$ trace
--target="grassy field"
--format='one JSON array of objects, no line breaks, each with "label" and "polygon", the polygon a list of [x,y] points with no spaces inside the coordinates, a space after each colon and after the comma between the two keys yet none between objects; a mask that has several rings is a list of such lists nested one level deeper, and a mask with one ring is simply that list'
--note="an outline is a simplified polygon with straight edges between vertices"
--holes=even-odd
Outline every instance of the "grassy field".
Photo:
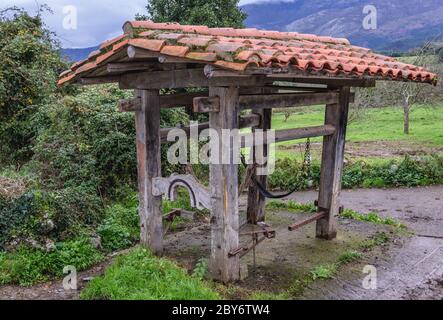
[{"label": "grassy field", "polygon": [[[350,123],[347,134],[347,143],[382,141],[388,141],[420,146],[425,146],[431,148],[443,148],[443,105],[434,107],[418,106],[412,109],[410,123],[410,135],[403,135],[403,116],[402,109],[398,107],[389,107],[385,108],[369,109],[361,118]],[[285,117],[283,113],[275,113],[273,117],[272,127],[277,130],[299,127],[321,125],[324,120],[324,107],[318,106],[319,107],[303,108],[295,111],[290,117],[287,122],[284,121]],[[299,156],[299,154],[294,154],[294,150],[283,150],[289,146],[306,142],[300,140],[298,141],[291,141],[278,144],[277,153],[278,158]],[[320,138],[311,139],[312,142],[320,142]]]}]

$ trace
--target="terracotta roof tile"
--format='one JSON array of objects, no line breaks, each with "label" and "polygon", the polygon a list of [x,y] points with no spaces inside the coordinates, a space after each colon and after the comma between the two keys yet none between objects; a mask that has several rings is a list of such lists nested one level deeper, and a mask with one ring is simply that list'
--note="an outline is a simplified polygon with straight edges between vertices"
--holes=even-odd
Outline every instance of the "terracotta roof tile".
[{"label": "terracotta roof tile", "polygon": [[190,46],[201,47],[207,47],[211,41],[215,38],[211,37],[196,37],[192,36],[190,37],[185,37],[178,40],[178,43],[181,44]]},{"label": "terracotta roof tile", "polygon": [[215,53],[207,52],[191,52],[187,54],[186,55],[185,57],[189,59],[203,61],[213,62],[217,60],[217,56]]},{"label": "terracotta roof tile", "polygon": [[164,40],[146,39],[138,38],[140,39],[130,39],[128,43],[132,46],[151,51],[159,52],[166,43]]},{"label": "terracotta roof tile", "polygon": [[354,77],[371,76],[377,79],[411,80],[432,83],[436,83],[437,75],[429,72],[420,67],[399,62],[393,58],[374,53],[369,49],[351,45],[348,40],[293,32],[284,32],[260,30],[255,29],[211,28],[204,26],[181,25],[176,23],[155,23],[151,21],[131,21],[124,24],[125,34],[103,43],[98,51],[92,52],[86,60],[74,64],[71,69],[61,74],[59,84],[75,81],[84,74],[104,65],[115,56],[118,58],[126,47],[132,46],[149,51],[196,61],[204,61],[219,67],[236,71],[244,71],[247,67],[270,68],[270,73],[275,69],[288,68],[293,70],[323,72],[327,74]]},{"label": "terracotta roof tile", "polygon": [[190,49],[186,46],[169,46],[167,45],[162,48],[161,53],[167,55],[179,57],[185,57],[189,50]]},{"label": "terracotta roof tile", "polygon": [[100,46],[100,50],[102,50],[113,45],[121,40],[125,39],[127,36],[128,35],[124,34],[123,35],[116,37],[110,40],[106,41]]},{"label": "terracotta roof tile", "polygon": [[[112,57],[115,53],[115,52],[111,50],[111,51],[108,52],[103,54],[98,57],[97,57],[95,61],[97,65],[104,63],[107,60]],[[76,73],[80,73],[77,69]]]}]

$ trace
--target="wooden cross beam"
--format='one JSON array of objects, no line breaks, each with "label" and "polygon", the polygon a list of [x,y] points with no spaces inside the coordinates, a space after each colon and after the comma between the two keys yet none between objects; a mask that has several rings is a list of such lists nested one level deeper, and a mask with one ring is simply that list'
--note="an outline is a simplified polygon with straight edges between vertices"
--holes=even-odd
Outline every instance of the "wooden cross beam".
[{"label": "wooden cross beam", "polygon": [[[335,91],[331,91],[327,92],[295,93],[264,94],[246,95],[239,95],[239,106],[241,110],[250,109],[254,110],[261,109],[265,109],[284,108],[328,104],[332,104],[337,101],[339,94]],[[212,112],[218,112],[220,107],[219,105],[220,101],[215,97],[199,97],[194,99],[193,107],[195,112],[207,113]],[[354,102],[354,96],[352,93],[350,97],[350,102]]]},{"label": "wooden cross beam", "polygon": [[[249,115],[239,116],[239,129],[248,128],[255,126],[257,126],[261,123],[261,119],[260,115],[256,114],[247,114]],[[167,142],[167,137],[170,131],[176,129],[180,129],[185,131],[188,136],[189,136],[191,130],[191,126],[177,126],[179,127],[167,128],[162,128],[160,131],[161,142],[163,143]],[[210,128],[209,122],[198,123],[198,131],[199,135],[203,130]]]}]

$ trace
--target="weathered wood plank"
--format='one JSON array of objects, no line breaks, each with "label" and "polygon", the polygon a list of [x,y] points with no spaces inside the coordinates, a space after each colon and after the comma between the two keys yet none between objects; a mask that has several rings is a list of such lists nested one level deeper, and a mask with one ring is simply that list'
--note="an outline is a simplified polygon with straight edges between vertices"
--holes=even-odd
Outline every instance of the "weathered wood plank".
[{"label": "weathered wood plank", "polygon": [[311,75],[299,76],[291,74],[285,74],[287,75],[279,74],[269,75],[267,79],[272,79],[276,81],[288,81],[298,83],[322,84],[330,86],[341,87],[341,86],[358,87],[375,87],[376,79],[356,78],[345,78],[335,77],[321,76]]},{"label": "weathered wood plank", "polygon": [[208,95],[208,92],[198,92],[196,93],[179,93],[161,96],[160,100],[161,108],[166,108],[187,107],[192,107],[194,98],[199,97],[206,95]]},{"label": "weathered wood plank", "polygon": [[264,109],[292,107],[326,104],[330,104],[336,102],[338,97],[338,92],[321,92],[319,93],[296,93],[280,94],[258,95],[252,95],[240,96],[239,103],[241,109]]},{"label": "weathered wood plank", "polygon": [[219,112],[220,110],[220,98],[218,97],[196,97],[198,98],[194,98],[193,105],[193,111],[196,113],[202,113]]},{"label": "weathered wood plank", "polygon": [[118,103],[118,108],[119,112],[134,112],[141,111],[142,107],[142,101],[140,97],[137,97],[132,99],[128,99],[120,100]]},{"label": "weathered wood plank", "polygon": [[245,128],[256,127],[260,125],[262,121],[262,115],[258,113],[253,113],[249,114],[242,116],[239,117],[239,127],[240,129]]},{"label": "weathered wood plank", "polygon": [[[259,125],[261,120],[260,116],[255,114],[251,114],[247,115],[241,116],[239,118],[239,127],[240,129],[247,128]],[[162,128],[160,131],[161,142],[163,143],[167,142],[167,137],[170,131],[176,129],[180,129],[185,131],[188,137],[189,137],[190,131],[190,126],[176,126],[178,127],[166,128]],[[203,130],[210,128],[209,122],[198,123],[198,131],[199,135]]]},{"label": "weathered wood plank", "polygon": [[190,195],[190,199],[191,207],[196,208],[200,210],[207,209],[211,209],[210,193],[208,189],[197,181],[194,176],[190,175],[180,175],[174,174],[167,178],[153,178],[153,187],[152,191],[154,196],[166,196],[166,198],[172,201],[177,201],[177,196],[176,187],[183,187],[187,189]]},{"label": "weathered wood plank", "polygon": [[[202,96],[206,92],[201,92],[197,93],[182,93],[166,95],[160,96],[160,107],[163,108],[190,107],[194,106],[193,105],[194,98]],[[141,100],[137,98],[133,99],[127,99],[119,101],[118,108],[120,112],[133,112],[141,110]]]},{"label": "weathered wood plank", "polygon": [[[194,112],[213,112],[219,109],[218,102],[217,98],[213,98],[209,99],[208,97],[202,96],[207,94],[207,92],[198,92],[196,93],[182,93],[167,95],[160,96],[160,107],[163,108],[190,107],[195,107]],[[119,110],[122,112],[134,112],[140,110],[141,106],[140,100],[134,99],[127,100],[123,100],[119,102]],[[240,100],[249,99],[250,95],[240,95]],[[253,99],[259,99],[258,96],[263,97],[264,100],[269,95],[263,94],[261,95],[254,95],[256,98]],[[351,93],[350,98],[350,104],[354,101],[355,94]],[[286,99],[286,94],[282,94],[282,97]],[[202,111],[195,111],[200,110]]]},{"label": "weathered wood plank", "polygon": [[[226,283],[240,279],[240,262],[238,256],[229,257],[229,253],[239,247],[239,227],[238,204],[238,165],[234,164],[231,156],[231,164],[210,164],[210,171],[211,197],[211,253],[209,266],[212,276],[217,279]],[[217,131],[220,138],[222,135],[222,129],[231,129],[238,128],[238,117],[239,113],[238,102],[239,89],[234,87],[210,87],[210,97],[216,96],[220,97],[220,112],[216,113],[210,113],[210,126]],[[221,141],[219,141],[220,155],[224,152]]]},{"label": "weathered wood plank", "polygon": [[281,80],[281,81],[301,83],[308,83],[315,84],[330,85],[339,87],[343,86],[356,87],[375,87],[376,80],[373,77],[369,78],[354,77],[345,75],[341,76],[333,76],[318,74],[290,69],[291,68],[261,68],[263,67],[256,68],[250,67],[243,71],[235,71],[222,69],[211,65],[206,65],[204,71],[208,78],[227,77],[236,77],[241,78],[254,75],[263,75],[268,79],[277,81]]},{"label": "weathered wood plank", "polygon": [[265,83],[263,77],[257,77],[249,76],[243,79],[229,78],[222,78],[208,79],[204,74],[203,69],[199,68],[195,69],[187,69],[164,71],[142,72],[137,72],[129,74],[125,74],[121,76],[119,83],[121,89],[142,89],[183,88],[198,87],[221,86],[228,86],[232,85],[245,86],[263,86]]},{"label": "weathered wood plank", "polygon": [[345,87],[340,90],[340,94],[337,103],[326,107],[325,118],[325,124],[333,126],[336,128],[334,135],[324,136],[323,145],[321,172],[318,203],[319,211],[323,211],[327,214],[325,218],[317,221],[316,234],[317,238],[332,239],[336,237],[336,221],[335,216],[339,214],[341,183],[343,166],[345,143],[348,115],[350,91],[350,87]]},{"label": "weathered wood plank", "polygon": [[158,61],[157,59],[159,58],[160,54],[155,52],[150,51],[141,49],[133,46],[129,46],[127,49],[127,56],[131,59],[153,59],[153,61]]},{"label": "weathered wood plank", "polygon": [[[265,221],[265,204],[266,200],[264,196],[260,194],[260,193],[256,184],[252,183],[249,187],[248,192],[247,218],[247,222],[251,224],[256,224],[261,221]],[[271,129],[272,109],[263,109],[259,110],[254,110],[254,112],[262,118],[261,123],[254,128],[257,129],[267,130]],[[267,175],[257,175],[257,168],[254,169],[252,180],[254,179],[266,187],[267,181]],[[259,148],[258,150],[263,150],[263,157],[268,157],[269,151],[269,144],[263,144],[263,148]],[[255,158],[257,150],[254,145],[252,149],[252,153],[251,155],[254,163],[258,165]]]},{"label": "weathered wood plank", "polygon": [[[176,126],[178,127],[167,128],[163,128],[160,130],[161,142],[164,143],[168,142],[167,139],[169,132],[171,132],[171,130],[178,129],[184,130],[189,139],[191,128],[190,126]],[[209,122],[205,122],[203,123],[199,123],[198,126],[198,132],[199,134],[204,130],[209,128]]]},{"label": "weathered wood plank", "polygon": [[110,73],[118,73],[129,72],[134,71],[147,70],[155,68],[156,64],[151,62],[146,62],[140,61],[142,62],[132,62],[108,63],[107,68],[107,72]]},{"label": "weathered wood plank", "polygon": [[115,83],[119,82],[120,78],[120,76],[99,76],[97,77],[83,77],[79,79],[80,84],[85,85],[95,85],[102,84]]},{"label": "weathered wood plank", "polygon": [[[309,127],[299,128],[280,130],[275,131],[275,143],[300,139],[311,138],[315,137],[328,136],[332,135],[335,131],[335,127],[329,124],[326,125]],[[266,138],[266,134],[262,137],[257,137],[254,141],[254,145],[259,145],[267,143]],[[242,142],[241,146],[242,148],[246,147],[244,140],[250,141],[250,138],[245,138],[253,133],[246,133],[240,135]]]},{"label": "weathered wood plank", "polygon": [[142,102],[142,109],[135,114],[136,123],[137,145],[138,181],[139,193],[139,210],[141,229],[141,244],[145,246],[157,254],[162,254],[163,250],[163,233],[162,200],[161,196],[154,196],[152,193],[153,179],[161,176],[160,143],[159,131],[160,129],[160,107],[159,92],[155,90],[143,90],[138,93]]}]

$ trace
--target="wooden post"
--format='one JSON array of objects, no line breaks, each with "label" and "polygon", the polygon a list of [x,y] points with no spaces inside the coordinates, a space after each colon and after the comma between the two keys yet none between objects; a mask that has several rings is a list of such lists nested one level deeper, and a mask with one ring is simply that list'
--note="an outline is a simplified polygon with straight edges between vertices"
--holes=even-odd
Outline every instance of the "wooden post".
[{"label": "wooden post", "polygon": [[[232,154],[230,164],[210,164],[211,206],[211,253],[209,266],[212,276],[216,279],[225,283],[235,281],[240,279],[240,263],[238,255],[230,257],[228,253],[239,248],[239,243],[238,190],[238,164],[234,164]],[[209,117],[210,127],[218,132],[219,141],[220,159],[222,158],[222,153],[227,151],[222,149],[222,129],[234,129],[238,128],[239,115],[238,100],[239,92],[238,88],[232,87],[210,87],[209,93],[210,97],[214,97],[218,96],[220,100],[220,108],[219,112],[212,112]]]},{"label": "wooden post", "polygon": [[341,188],[345,143],[349,104],[350,92],[350,87],[341,87],[338,102],[339,103],[326,106],[325,117],[325,124],[333,125],[336,129],[334,134],[329,136],[324,136],[323,143],[322,160],[320,181],[318,205],[320,211],[326,212],[326,217],[317,221],[316,232],[317,238],[321,238],[329,240],[336,238],[336,224],[335,217],[339,212],[339,199]]},{"label": "wooden post", "polygon": [[[257,186],[252,183],[249,188],[248,193],[247,220],[248,223],[253,224],[257,224],[257,222],[265,220],[265,206],[266,198],[262,195],[260,193]],[[259,114],[261,118],[261,122],[259,126],[254,129],[260,129],[267,130],[271,129],[272,109],[261,109],[263,110],[253,111],[253,113]],[[267,181],[267,176],[265,175],[256,176],[257,168],[252,176],[259,182],[266,187]],[[263,156],[267,158],[268,154],[269,146],[264,144],[263,149]],[[254,143],[254,146],[251,150],[252,153],[251,156],[253,159],[253,163],[257,163],[255,156],[256,148]]]},{"label": "wooden post", "polygon": [[139,211],[141,230],[141,244],[151,250],[156,254],[161,255],[163,251],[162,200],[161,196],[152,196],[152,179],[161,176],[160,131],[160,102],[158,90],[139,90],[135,93],[141,97],[141,110],[135,113],[136,125],[137,149],[138,175],[139,199]]}]

